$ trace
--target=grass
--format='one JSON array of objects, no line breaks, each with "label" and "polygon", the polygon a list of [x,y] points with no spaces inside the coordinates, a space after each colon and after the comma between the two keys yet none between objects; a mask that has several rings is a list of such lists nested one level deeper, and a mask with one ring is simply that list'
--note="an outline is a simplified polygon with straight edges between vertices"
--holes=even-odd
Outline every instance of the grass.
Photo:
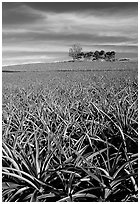
[{"label": "grass", "polygon": [[3,118],[2,123],[3,171],[2,184],[3,190],[3,202],[49,202],[53,201],[66,202],[133,202],[138,201],[138,96],[137,79],[128,77],[120,78],[110,77],[110,79],[105,76],[91,76],[90,72],[87,79],[87,73],[79,75],[78,71],[76,76],[72,78],[66,73],[61,73],[64,79],[60,81],[60,75],[54,77],[57,81],[47,80],[46,84],[42,83],[27,85],[23,87],[11,86],[3,86]]}]

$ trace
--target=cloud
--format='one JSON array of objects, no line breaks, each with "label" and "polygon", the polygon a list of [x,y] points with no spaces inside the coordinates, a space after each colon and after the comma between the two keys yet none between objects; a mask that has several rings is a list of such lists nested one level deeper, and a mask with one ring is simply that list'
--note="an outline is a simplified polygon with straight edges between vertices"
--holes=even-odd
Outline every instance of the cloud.
[{"label": "cloud", "polygon": [[137,15],[138,11],[137,4],[137,2],[84,2],[42,2],[30,2],[24,3],[26,2],[19,3],[11,2],[3,2],[2,4],[2,8],[3,10],[2,15],[3,25],[11,25],[29,24],[36,21],[43,21],[45,17],[46,19],[47,13],[52,13],[53,15],[64,14],[81,14],[85,17],[89,15],[95,16],[99,18],[105,17],[109,17],[110,20],[112,17],[131,16]]},{"label": "cloud", "polygon": [[3,26],[8,25],[10,26],[15,25],[20,25],[33,23],[35,22],[43,19],[43,15],[41,13],[37,12],[36,11],[21,3],[16,3],[12,2],[12,3],[3,2],[2,5],[2,22]]},{"label": "cloud", "polygon": [[44,11],[51,11],[57,13],[61,13],[79,11],[85,11],[83,12],[90,11],[97,11],[95,10],[102,11],[115,12],[122,11],[124,14],[124,11],[129,10],[137,10],[137,7],[138,3],[136,2],[47,2],[47,4],[43,2],[29,2],[31,3],[27,2],[29,3],[23,3],[34,9]]},{"label": "cloud", "polygon": [[108,15],[106,18],[98,17],[99,16],[89,14],[87,15],[81,13],[76,14],[70,13],[56,13],[48,12],[46,18],[43,12],[44,18],[39,24],[35,22],[29,25],[28,24],[23,27],[17,27],[17,29],[5,28],[3,30],[3,43],[8,42],[10,43],[16,41],[16,43],[22,42],[22,41],[27,43],[32,42],[36,43],[44,41],[45,44],[49,42],[57,42],[57,43],[61,42],[62,45],[67,43],[67,44],[79,41],[78,42],[82,43],[89,42],[98,44],[107,43],[111,44],[116,43],[136,43],[137,37],[137,17],[120,18],[119,15],[117,21],[114,16],[110,19]]},{"label": "cloud", "polygon": [[39,32],[41,33],[35,32],[24,32],[20,34],[20,35],[15,32],[16,33],[9,33],[6,37],[6,35],[3,36],[3,40],[8,40],[12,42],[12,39],[17,42],[17,43],[22,41],[23,42],[38,42],[57,41],[63,43],[61,42],[66,42],[70,43],[71,41],[80,42],[90,42],[99,44],[106,43],[106,44],[109,43],[113,44],[114,43],[125,43],[130,41],[131,43],[134,39],[130,37],[132,36],[120,36],[106,35],[90,34],[82,33],[79,35],[80,34],[66,33],[53,33]]}]

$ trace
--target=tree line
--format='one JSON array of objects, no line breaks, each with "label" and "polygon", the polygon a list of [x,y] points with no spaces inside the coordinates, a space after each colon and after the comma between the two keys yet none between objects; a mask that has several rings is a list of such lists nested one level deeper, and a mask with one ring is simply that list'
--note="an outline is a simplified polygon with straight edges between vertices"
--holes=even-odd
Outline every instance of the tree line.
[{"label": "tree line", "polygon": [[110,51],[106,52],[103,50],[100,51],[96,50],[95,52],[89,51],[91,52],[82,52],[82,47],[80,45],[74,44],[69,50],[69,56],[73,58],[74,61],[77,60],[83,59],[92,60],[92,61],[101,59],[107,61],[115,61],[115,53],[116,55],[115,51]]}]

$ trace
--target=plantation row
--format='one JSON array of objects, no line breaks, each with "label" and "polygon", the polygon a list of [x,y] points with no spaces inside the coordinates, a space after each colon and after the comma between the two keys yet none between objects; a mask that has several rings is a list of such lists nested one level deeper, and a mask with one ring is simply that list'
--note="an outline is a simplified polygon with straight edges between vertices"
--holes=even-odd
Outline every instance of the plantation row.
[{"label": "plantation row", "polygon": [[89,201],[104,202],[119,201],[117,202],[137,201],[138,194],[138,121],[137,80],[130,80],[126,78],[125,80],[115,83],[114,79],[107,84],[103,85],[102,81],[96,79],[96,86],[94,82],[87,86],[77,82],[74,86],[64,86],[60,84],[55,86],[51,89],[44,84],[36,86],[31,85],[26,88],[17,88],[3,87],[3,108],[2,129],[3,151],[3,202],[34,202],[65,201],[85,202]]}]

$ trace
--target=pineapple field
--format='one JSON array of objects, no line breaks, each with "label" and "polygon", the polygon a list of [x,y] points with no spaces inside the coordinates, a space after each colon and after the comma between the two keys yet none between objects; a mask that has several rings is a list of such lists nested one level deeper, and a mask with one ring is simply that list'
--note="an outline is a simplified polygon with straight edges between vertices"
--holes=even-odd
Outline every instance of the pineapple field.
[{"label": "pineapple field", "polygon": [[19,65],[3,67],[2,80],[2,196],[3,202],[134,202],[138,201],[138,76],[137,63],[133,62],[60,62],[61,63]]}]

